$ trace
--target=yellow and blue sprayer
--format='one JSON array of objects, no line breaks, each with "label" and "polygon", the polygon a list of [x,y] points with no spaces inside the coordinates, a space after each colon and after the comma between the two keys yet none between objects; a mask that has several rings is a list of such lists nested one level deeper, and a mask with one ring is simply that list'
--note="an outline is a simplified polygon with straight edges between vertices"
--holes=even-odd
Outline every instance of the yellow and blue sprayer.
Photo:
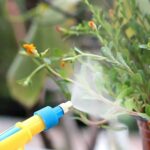
[{"label": "yellow and blue sprayer", "polygon": [[45,130],[47,130],[55,126],[59,123],[60,118],[62,118],[63,117],[65,113],[67,113],[72,106],[72,104],[69,100],[68,102],[60,104],[60,105],[53,108],[49,106],[43,108],[35,112],[33,116],[26,120],[25,121],[16,123],[15,125],[1,134],[0,135],[0,150],[24,150],[24,146],[31,140],[33,136]]}]

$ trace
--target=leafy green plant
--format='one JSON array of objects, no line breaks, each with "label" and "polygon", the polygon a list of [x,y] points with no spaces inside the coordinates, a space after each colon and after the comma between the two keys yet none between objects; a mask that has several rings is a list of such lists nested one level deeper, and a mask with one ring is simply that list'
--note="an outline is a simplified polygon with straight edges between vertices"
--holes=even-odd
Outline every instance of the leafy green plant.
[{"label": "leafy green plant", "polygon": [[[150,40],[149,42],[150,34],[150,30],[149,26],[150,22],[150,17],[148,13],[143,13],[139,7],[138,1],[134,0],[130,0],[122,1],[124,0],[119,0],[114,3],[114,7],[108,11],[100,9],[96,6],[91,5],[87,0],[84,1],[92,14],[92,19],[89,21],[84,21],[80,24],[73,26],[69,29],[67,29],[60,27],[58,30],[67,36],[76,36],[85,35],[97,38],[101,46],[98,50],[96,54],[89,53],[81,50],[77,48],[74,48],[74,52],[71,51],[68,55],[65,55],[63,59],[63,63],[73,62],[80,61],[81,64],[83,58],[87,58],[95,61],[102,66],[105,77],[105,87],[110,95],[124,108],[125,113],[149,119],[150,113],[150,83],[149,79],[150,71],[150,58],[149,60],[150,52]],[[60,84],[61,89],[67,93],[64,89],[64,85],[69,82],[76,82],[63,74],[62,69],[54,68],[53,63],[56,62],[46,61],[51,59],[40,53],[39,52],[37,57],[33,57],[34,60],[38,61],[39,66],[23,83],[25,84],[28,80],[32,78],[34,73],[35,73],[41,68],[45,68],[53,75],[58,77],[62,79],[61,81],[65,81],[63,84]],[[88,121],[82,114],[82,118],[85,122],[89,122]]]},{"label": "leafy green plant", "polygon": [[149,101],[150,93],[150,86],[149,77],[150,73],[149,68],[150,62],[149,58],[150,54],[149,48],[150,42],[149,40],[150,36],[150,27],[149,29],[150,19],[149,14],[143,13],[140,9],[136,0],[129,1],[131,0],[121,1],[123,0],[116,1],[114,8],[110,9],[109,11],[105,11],[97,7],[92,5],[86,0],[85,2],[88,7],[92,13],[92,17],[91,21],[83,23],[73,27],[69,30],[65,30],[64,34],[72,36],[73,35],[79,36],[80,35],[86,35],[90,36],[95,37],[99,40],[101,47],[97,54],[93,54],[80,51],[76,56],[63,59],[67,61],[70,60],[75,61],[82,57],[88,57],[97,61],[103,63],[104,72],[106,77],[106,85],[109,94],[117,100],[119,100],[121,105],[127,109],[127,112],[131,111],[135,112],[134,115],[138,115],[149,118],[149,107],[150,99]]}]

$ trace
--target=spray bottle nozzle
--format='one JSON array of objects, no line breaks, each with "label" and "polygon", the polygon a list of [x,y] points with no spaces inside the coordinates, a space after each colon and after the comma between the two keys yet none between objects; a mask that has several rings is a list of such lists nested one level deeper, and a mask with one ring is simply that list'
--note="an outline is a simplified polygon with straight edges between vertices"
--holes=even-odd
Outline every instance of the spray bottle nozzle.
[{"label": "spray bottle nozzle", "polygon": [[42,119],[46,127],[45,130],[49,129],[49,128],[53,127],[58,124],[60,118],[66,113],[67,113],[72,106],[72,104],[69,100],[68,102],[60,104],[60,105],[53,108],[52,108],[49,106],[46,107],[34,113],[35,115],[39,115]]},{"label": "spray bottle nozzle", "polygon": [[[0,134],[0,149],[4,149],[11,150],[13,148],[11,147],[9,146],[13,143],[15,145],[12,145],[14,150],[20,148],[20,146],[24,146],[30,139],[31,141],[32,136],[37,134],[44,130],[46,130],[55,126],[59,123],[60,118],[64,116],[65,112],[66,114],[72,106],[72,104],[69,100],[68,102],[60,104],[60,105],[53,108],[49,106],[43,108],[38,111],[35,112],[33,116],[26,120],[25,121],[16,123],[16,125],[10,129],[6,131],[2,134]],[[21,140],[18,140],[19,139]]]},{"label": "spray bottle nozzle", "polygon": [[71,109],[73,105],[71,101],[67,101],[67,102],[60,104],[59,106],[63,109],[64,113],[67,113],[70,109],[70,107]]}]

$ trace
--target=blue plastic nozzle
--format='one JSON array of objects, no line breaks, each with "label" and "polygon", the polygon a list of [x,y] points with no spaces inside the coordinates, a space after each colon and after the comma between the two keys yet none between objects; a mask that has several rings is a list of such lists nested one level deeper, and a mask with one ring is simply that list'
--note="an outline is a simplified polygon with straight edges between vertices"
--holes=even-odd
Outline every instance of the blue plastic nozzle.
[{"label": "blue plastic nozzle", "polygon": [[[49,130],[48,129],[53,127],[57,125],[58,124],[60,119],[64,114],[64,113],[68,112],[70,107],[72,107],[72,104],[69,100],[68,102],[60,104],[59,106],[53,108],[49,106],[43,108],[38,111],[35,112],[34,115],[38,115],[43,121],[45,125],[45,130]],[[1,134],[0,135],[0,141],[1,141],[14,134],[21,130],[22,129],[15,126],[13,127]]]},{"label": "blue plastic nozzle", "polygon": [[59,106],[55,107],[56,108],[52,108],[49,106],[46,107],[40,110],[35,112],[34,115],[36,115],[40,116],[43,121],[45,125],[45,130],[49,130],[47,129],[51,128],[55,126],[59,123],[59,119],[64,115],[64,113],[63,109]]}]

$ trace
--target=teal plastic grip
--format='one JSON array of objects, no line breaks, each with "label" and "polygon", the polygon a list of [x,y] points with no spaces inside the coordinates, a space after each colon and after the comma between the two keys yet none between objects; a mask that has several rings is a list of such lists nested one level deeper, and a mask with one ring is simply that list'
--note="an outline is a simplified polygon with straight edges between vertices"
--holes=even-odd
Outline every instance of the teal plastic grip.
[{"label": "teal plastic grip", "polygon": [[14,126],[14,127],[11,128],[5,131],[4,133],[0,134],[0,141],[1,141],[14,134],[20,130],[20,128]]},{"label": "teal plastic grip", "polygon": [[59,106],[58,106],[54,108],[53,108],[49,106],[48,106],[46,107],[45,107],[40,110],[35,112],[34,115],[37,115],[41,117],[45,125],[45,130],[49,130],[48,129],[53,127],[57,125],[59,123],[59,119],[64,115],[64,113],[63,109]]}]

